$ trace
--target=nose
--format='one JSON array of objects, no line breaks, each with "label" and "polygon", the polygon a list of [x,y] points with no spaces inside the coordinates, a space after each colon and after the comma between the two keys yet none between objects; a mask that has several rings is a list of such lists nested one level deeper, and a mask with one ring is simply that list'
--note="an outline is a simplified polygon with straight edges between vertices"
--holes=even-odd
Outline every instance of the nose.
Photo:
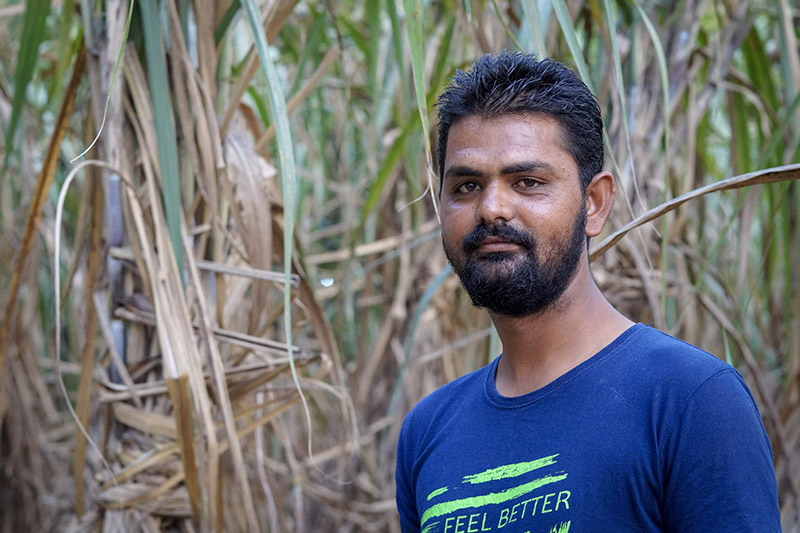
[{"label": "nose", "polygon": [[476,215],[478,222],[491,225],[501,222],[509,222],[513,216],[513,202],[508,196],[508,191],[504,191],[502,185],[495,182],[496,183],[487,184],[482,192]]}]

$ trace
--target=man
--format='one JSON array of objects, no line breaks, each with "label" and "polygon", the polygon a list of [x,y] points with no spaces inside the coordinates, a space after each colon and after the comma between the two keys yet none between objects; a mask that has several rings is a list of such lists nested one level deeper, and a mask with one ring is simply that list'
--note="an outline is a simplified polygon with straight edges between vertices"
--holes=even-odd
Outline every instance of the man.
[{"label": "man", "polygon": [[487,366],[444,386],[420,402],[406,418],[399,440],[396,477],[398,506],[403,532],[626,532],[630,531],[779,532],[780,526],[771,448],[751,393],[734,368],[701,350],[620,315],[602,295],[589,274],[588,239],[599,234],[611,210],[615,192],[613,177],[603,170],[602,124],[597,101],[572,71],[554,61],[506,52],[478,59],[470,72],[458,72],[439,100],[439,156],[442,239],[446,255],[474,304],[487,309],[503,343],[503,354]]}]

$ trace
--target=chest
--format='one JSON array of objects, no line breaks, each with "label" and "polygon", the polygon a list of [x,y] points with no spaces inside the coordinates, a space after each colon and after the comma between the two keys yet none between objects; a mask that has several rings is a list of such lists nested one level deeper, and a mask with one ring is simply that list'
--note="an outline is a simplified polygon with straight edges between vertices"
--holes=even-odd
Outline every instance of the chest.
[{"label": "chest", "polygon": [[659,531],[661,492],[661,473],[656,431],[646,415],[621,408],[611,412],[590,403],[586,405],[555,406],[513,410],[487,409],[483,412],[461,413],[440,422],[425,444],[414,468],[415,493],[421,528],[426,533],[537,532],[599,531],[604,518],[621,531]]}]

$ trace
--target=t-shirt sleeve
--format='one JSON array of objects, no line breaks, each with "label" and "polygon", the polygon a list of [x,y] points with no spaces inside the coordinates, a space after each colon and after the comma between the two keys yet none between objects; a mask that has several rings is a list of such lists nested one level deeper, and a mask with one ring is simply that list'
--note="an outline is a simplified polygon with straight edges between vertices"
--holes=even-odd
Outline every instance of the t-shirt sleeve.
[{"label": "t-shirt sleeve", "polygon": [[413,466],[413,453],[409,446],[409,420],[405,419],[398,441],[396,468],[395,472],[396,490],[396,502],[400,520],[401,532],[406,533],[415,533],[420,531],[414,487],[411,478],[411,470]]},{"label": "t-shirt sleeve", "polygon": [[733,368],[719,371],[706,380],[689,399],[685,408],[667,435],[663,450],[664,514],[666,530],[670,532],[730,531],[745,532],[781,532],[780,516],[771,447],[756,406],[749,390],[739,374]]}]

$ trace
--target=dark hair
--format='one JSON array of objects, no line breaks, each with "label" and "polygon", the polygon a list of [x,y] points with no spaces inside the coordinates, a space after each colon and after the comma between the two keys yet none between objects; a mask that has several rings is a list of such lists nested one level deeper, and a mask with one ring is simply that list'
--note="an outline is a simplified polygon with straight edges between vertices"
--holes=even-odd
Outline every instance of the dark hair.
[{"label": "dark hair", "polygon": [[578,164],[583,191],[587,187],[593,176],[602,170],[604,153],[601,113],[595,97],[573,71],[564,65],[548,58],[540,60],[534,56],[515,52],[503,51],[498,56],[485,55],[475,61],[468,72],[458,70],[438,100],[438,156],[440,183],[443,178],[449,128],[460,119],[474,115],[489,117],[525,113],[543,114],[557,119],[563,132],[565,149]]}]

